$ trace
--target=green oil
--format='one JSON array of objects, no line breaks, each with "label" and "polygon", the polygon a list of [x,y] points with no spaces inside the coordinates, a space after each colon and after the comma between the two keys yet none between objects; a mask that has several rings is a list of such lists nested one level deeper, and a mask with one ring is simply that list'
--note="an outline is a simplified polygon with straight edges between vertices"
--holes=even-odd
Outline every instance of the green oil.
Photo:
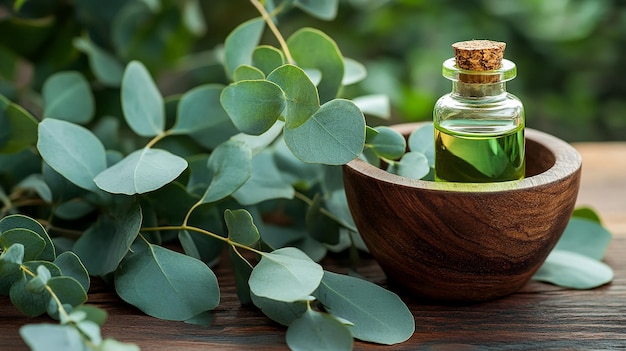
[{"label": "green oil", "polygon": [[522,179],[525,174],[525,155],[524,128],[523,124],[516,125],[514,121],[480,120],[447,120],[435,125],[435,177],[437,181],[478,183],[506,181]]}]

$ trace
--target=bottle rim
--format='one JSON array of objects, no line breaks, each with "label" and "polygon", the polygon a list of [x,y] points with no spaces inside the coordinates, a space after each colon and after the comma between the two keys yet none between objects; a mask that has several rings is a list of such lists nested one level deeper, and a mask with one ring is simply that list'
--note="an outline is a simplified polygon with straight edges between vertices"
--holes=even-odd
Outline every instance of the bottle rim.
[{"label": "bottle rim", "polygon": [[483,71],[475,70],[467,70],[461,69],[456,66],[455,58],[453,57],[444,61],[442,67],[442,75],[446,78],[453,81],[459,81],[459,77],[462,73],[463,75],[482,76],[491,76],[498,77],[497,82],[504,82],[509,81],[515,78],[517,74],[517,69],[515,63],[503,58],[500,69]]}]

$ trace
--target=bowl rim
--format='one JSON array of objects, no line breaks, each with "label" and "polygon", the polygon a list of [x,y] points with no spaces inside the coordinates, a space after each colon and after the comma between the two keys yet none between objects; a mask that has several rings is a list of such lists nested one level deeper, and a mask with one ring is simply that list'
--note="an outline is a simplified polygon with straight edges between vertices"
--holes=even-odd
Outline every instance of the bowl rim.
[{"label": "bowl rim", "polygon": [[[390,173],[373,165],[359,158],[352,160],[343,166],[367,177],[373,178],[381,182],[390,183],[408,187],[437,191],[458,192],[497,192],[528,189],[550,184],[571,176],[581,169],[582,163],[582,158],[576,149],[568,143],[554,136],[541,131],[530,128],[525,128],[525,139],[537,142],[550,151],[555,157],[555,162],[550,168],[543,172],[520,180],[486,183],[466,183],[438,182],[414,179],[404,177]],[[403,134],[407,135],[415,129],[430,122],[413,122],[391,125],[390,127]]]}]

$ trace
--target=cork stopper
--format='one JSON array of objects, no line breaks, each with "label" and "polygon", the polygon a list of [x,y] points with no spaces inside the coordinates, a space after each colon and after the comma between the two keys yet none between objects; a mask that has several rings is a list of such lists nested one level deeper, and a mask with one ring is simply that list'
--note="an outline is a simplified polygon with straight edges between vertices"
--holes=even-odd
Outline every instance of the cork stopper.
[{"label": "cork stopper", "polygon": [[[487,40],[473,40],[469,41],[458,42],[453,44],[454,54],[456,65],[459,69],[470,71],[487,71],[500,69],[502,64],[506,43]],[[484,76],[476,72],[478,74],[461,74],[459,77],[460,80],[467,83],[490,83],[497,82],[498,76]]]}]

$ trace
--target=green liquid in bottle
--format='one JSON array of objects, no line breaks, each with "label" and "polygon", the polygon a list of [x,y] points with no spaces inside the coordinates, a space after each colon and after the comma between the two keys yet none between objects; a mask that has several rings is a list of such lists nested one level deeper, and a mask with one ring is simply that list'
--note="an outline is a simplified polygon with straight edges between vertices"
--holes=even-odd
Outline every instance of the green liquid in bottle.
[{"label": "green liquid in bottle", "polygon": [[512,121],[460,120],[447,120],[435,125],[435,180],[451,182],[470,182],[477,183],[507,181],[521,179],[525,176],[524,133],[524,124],[517,125]]}]

